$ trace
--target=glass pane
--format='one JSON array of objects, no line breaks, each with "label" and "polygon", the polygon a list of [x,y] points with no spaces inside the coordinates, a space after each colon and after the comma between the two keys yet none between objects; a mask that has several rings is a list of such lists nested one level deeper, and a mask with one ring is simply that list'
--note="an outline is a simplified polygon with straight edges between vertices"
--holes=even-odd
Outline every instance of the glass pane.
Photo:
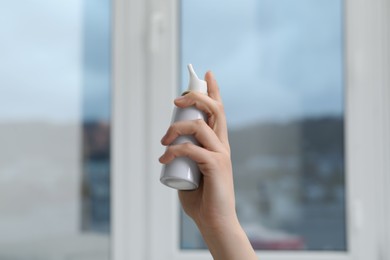
[{"label": "glass pane", "polygon": [[80,260],[109,258],[110,220],[109,190],[110,90],[110,1],[106,0],[77,0],[39,1],[2,1],[0,5],[0,33],[2,37],[0,44],[0,86],[0,252],[0,259],[45,259],[65,259]]},{"label": "glass pane", "polygon": [[[347,251],[345,200],[344,133],[343,30],[343,0],[263,0],[223,1],[189,0],[181,2],[181,38],[182,86],[186,87],[187,75],[184,64],[192,63],[200,75],[212,68],[219,82],[227,113],[235,179],[238,215],[255,249],[266,250],[316,250]],[[181,249],[205,249],[204,243],[194,224],[181,212]]]}]

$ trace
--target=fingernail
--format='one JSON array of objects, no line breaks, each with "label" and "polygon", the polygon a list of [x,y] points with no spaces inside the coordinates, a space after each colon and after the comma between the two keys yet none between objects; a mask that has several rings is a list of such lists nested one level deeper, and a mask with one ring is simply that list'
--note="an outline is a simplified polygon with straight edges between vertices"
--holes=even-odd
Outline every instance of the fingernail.
[{"label": "fingernail", "polygon": [[210,80],[214,79],[214,75],[212,71],[210,70],[206,72],[205,79],[208,80],[206,79]]},{"label": "fingernail", "polygon": [[161,140],[160,139],[161,144],[164,144],[164,142],[166,138],[166,136],[163,136]]},{"label": "fingernail", "polygon": [[179,96],[181,97],[177,97],[175,100],[175,101],[179,101],[179,102],[184,100],[185,98],[185,96]]},{"label": "fingernail", "polygon": [[161,164],[162,162],[163,155],[158,158],[158,159]]},{"label": "fingernail", "polygon": [[165,154],[164,152],[164,154],[160,156],[158,160],[159,160],[160,163],[164,164],[165,160],[164,161]]}]

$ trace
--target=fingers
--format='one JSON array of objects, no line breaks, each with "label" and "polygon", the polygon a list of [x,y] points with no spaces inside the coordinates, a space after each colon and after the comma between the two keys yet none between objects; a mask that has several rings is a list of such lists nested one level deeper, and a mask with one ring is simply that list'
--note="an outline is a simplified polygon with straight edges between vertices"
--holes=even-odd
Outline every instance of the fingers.
[{"label": "fingers", "polygon": [[[207,83],[207,87],[208,95],[204,95],[200,93],[193,92],[189,92],[185,95],[180,97],[175,100],[175,104],[181,107],[185,107],[195,105],[200,109],[208,114],[214,114],[219,111],[217,111],[218,107],[222,107],[222,100],[220,94],[218,85],[211,71],[208,71],[205,75],[205,79]],[[218,102],[212,102],[213,100]]]},{"label": "fingers", "polygon": [[190,135],[194,136],[201,145],[208,150],[215,151],[223,151],[223,147],[220,141],[212,129],[202,120],[193,120],[189,121],[180,121],[173,124],[169,127],[167,132],[162,139],[161,142],[164,145],[168,145],[172,143],[176,138],[182,135]]},{"label": "fingers", "polygon": [[[164,153],[160,158],[160,163],[168,163],[175,158],[181,156],[188,157],[199,164],[206,163],[213,165],[212,159],[217,152],[225,155],[230,156],[230,150],[228,138],[226,120],[218,85],[211,72],[207,72],[204,79],[207,81],[208,95],[197,92],[190,92],[185,95],[175,99],[175,105],[180,108],[184,108],[194,106],[208,115],[207,123],[202,120],[184,121],[173,123],[161,141],[162,145],[169,145]],[[190,143],[176,144],[174,142],[178,137],[185,135],[194,136],[202,147]]]},{"label": "fingers", "polygon": [[178,157],[187,157],[199,164],[203,164],[210,163],[213,157],[211,156],[212,152],[207,150],[206,149],[193,144],[189,142],[185,143],[168,146],[165,152],[159,159],[160,163],[164,164],[168,164],[169,163],[174,159]]},{"label": "fingers", "polygon": [[216,115],[220,113],[217,102],[206,95],[198,92],[189,92],[185,95],[179,97],[174,100],[175,105],[181,108],[189,107],[190,106],[194,106],[206,113],[208,116],[212,115]]},{"label": "fingers", "polygon": [[[208,124],[222,142],[226,144],[228,143],[226,121],[223,107],[222,102],[213,99],[209,96],[196,92],[189,92],[189,93],[176,99],[175,100],[175,105],[181,108],[185,108],[190,106],[194,106],[200,110],[206,113],[208,118]],[[214,89],[211,86],[210,90],[213,95],[218,99],[218,89]]]}]

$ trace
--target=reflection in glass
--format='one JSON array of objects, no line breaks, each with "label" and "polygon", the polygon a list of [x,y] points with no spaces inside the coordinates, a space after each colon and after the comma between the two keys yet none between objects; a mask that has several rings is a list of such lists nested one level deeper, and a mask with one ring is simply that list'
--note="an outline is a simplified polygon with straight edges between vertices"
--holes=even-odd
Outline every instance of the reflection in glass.
[{"label": "reflection in glass", "polygon": [[109,0],[63,1],[45,1],[40,0],[31,2],[3,1],[0,5],[0,33],[3,39],[0,43],[0,70],[2,71],[0,97],[0,259],[75,259],[79,260],[94,259],[101,260],[109,258],[110,219],[109,186],[110,93],[110,4]]},{"label": "reflection in glass", "polygon": [[[222,1],[182,1],[181,6],[181,55],[182,69],[186,63],[193,63],[199,73],[212,69],[217,76],[223,97],[228,120],[235,181],[238,214],[241,222],[255,248],[266,250],[347,250],[345,207],[344,126],[343,93],[342,10],[343,1],[339,0],[306,1],[268,0]],[[193,223],[181,212],[181,249],[204,249],[205,245]],[[183,68],[182,86],[186,86],[187,75]]]}]

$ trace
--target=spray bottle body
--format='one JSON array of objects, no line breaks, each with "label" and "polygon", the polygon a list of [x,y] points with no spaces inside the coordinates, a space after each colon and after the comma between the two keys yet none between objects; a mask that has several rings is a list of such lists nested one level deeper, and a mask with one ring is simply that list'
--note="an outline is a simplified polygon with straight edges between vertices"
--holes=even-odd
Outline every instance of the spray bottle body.
[{"label": "spray bottle body", "polygon": [[[171,162],[163,166],[160,181],[164,184],[172,188],[180,190],[192,190],[198,188],[201,176],[201,173],[196,162],[187,157],[177,157]],[[181,108],[175,107],[172,119],[172,123],[179,121],[198,120],[206,120],[206,115],[195,107]],[[176,138],[176,140],[171,144],[180,144],[188,142],[192,143],[196,145],[200,145],[198,141],[191,135],[183,135]]]},{"label": "spray bottle body", "polygon": [[[160,181],[167,186],[180,190],[192,190],[198,188],[201,175],[200,171],[196,163],[187,157],[177,157],[168,164],[164,165],[161,174]],[[192,106],[193,107],[181,108],[177,107],[174,109],[172,122],[192,120],[200,120],[198,119],[206,120],[206,116],[203,112]],[[189,80],[188,91],[195,91],[207,95],[207,82],[198,78],[191,64],[188,64]],[[200,145],[193,136],[187,135],[177,137],[173,144],[178,144],[190,142],[196,145]]]}]

